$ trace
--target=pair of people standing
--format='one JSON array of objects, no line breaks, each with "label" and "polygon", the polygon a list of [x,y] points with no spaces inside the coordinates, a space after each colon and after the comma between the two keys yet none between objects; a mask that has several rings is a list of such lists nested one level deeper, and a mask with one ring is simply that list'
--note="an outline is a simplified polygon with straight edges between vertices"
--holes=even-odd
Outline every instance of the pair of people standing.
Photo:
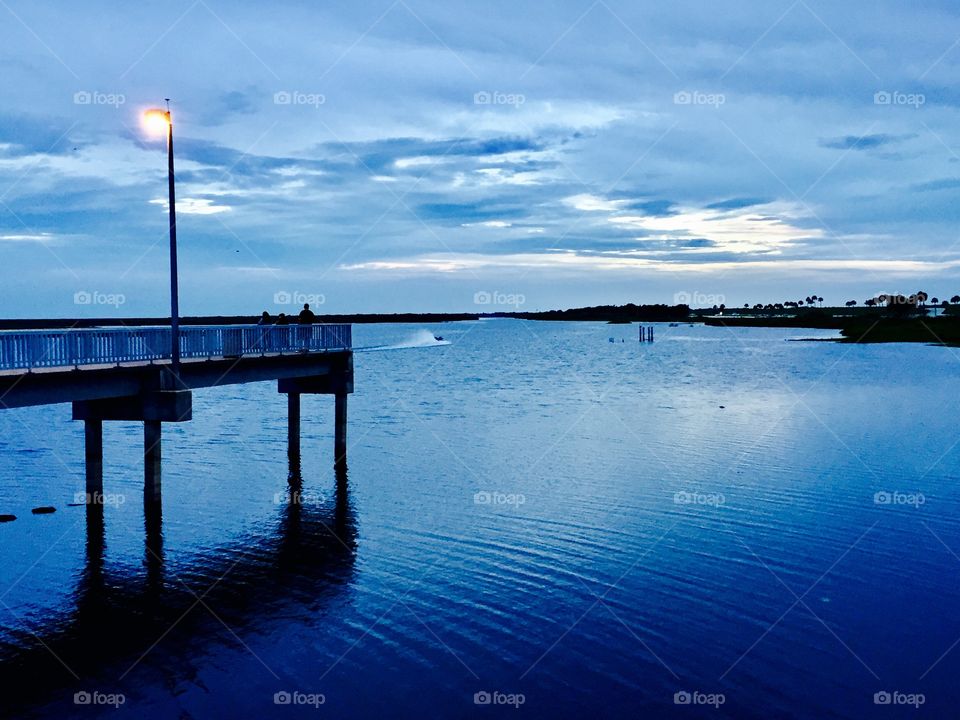
[{"label": "pair of people standing", "polygon": [[[284,313],[279,314],[276,322],[273,322],[268,311],[264,310],[258,322],[259,326],[275,324],[278,325],[287,325],[291,324],[291,318]],[[297,317],[297,324],[306,325],[316,323],[316,316],[310,308],[309,304],[306,302]]]},{"label": "pair of people standing", "polygon": [[[312,329],[308,327],[316,322],[316,316],[310,308],[306,302],[296,319],[296,323],[303,327],[298,328],[297,335],[298,343],[302,352],[307,352],[310,348],[310,342],[312,333]],[[281,312],[277,318],[276,322],[272,322],[269,312],[265,310],[258,321],[258,326],[286,326],[291,324],[291,318]]]}]

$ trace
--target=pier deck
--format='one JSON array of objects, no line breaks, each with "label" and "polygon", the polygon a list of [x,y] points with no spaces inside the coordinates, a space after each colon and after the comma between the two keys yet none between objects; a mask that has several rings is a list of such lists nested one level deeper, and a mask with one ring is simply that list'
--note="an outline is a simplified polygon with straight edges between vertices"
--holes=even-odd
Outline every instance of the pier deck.
[{"label": "pier deck", "polygon": [[160,501],[161,429],[163,422],[184,422],[192,419],[192,390],[224,385],[276,380],[279,392],[288,396],[288,452],[299,456],[300,394],[330,394],[335,396],[335,465],[346,462],[347,395],[353,392],[353,358],[351,326],[315,324],[282,326],[191,326],[180,329],[179,340],[181,360],[175,368],[171,360],[172,340],[169,327],[128,327],[17,331],[0,331],[0,409],[72,402],[73,419],[85,422],[86,484],[88,503],[102,496],[102,422],[107,421],[141,421],[144,425],[144,497],[147,502]]}]

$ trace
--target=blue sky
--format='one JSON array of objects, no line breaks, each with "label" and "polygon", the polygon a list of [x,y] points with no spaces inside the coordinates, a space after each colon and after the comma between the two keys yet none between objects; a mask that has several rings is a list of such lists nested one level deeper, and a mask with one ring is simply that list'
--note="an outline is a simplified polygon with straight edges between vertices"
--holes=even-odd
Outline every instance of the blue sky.
[{"label": "blue sky", "polygon": [[921,289],[946,297],[960,292],[960,143],[958,136],[960,17],[954,3],[690,2],[427,3],[402,0],[328,5],[297,3],[150,2],[131,4],[2,1],[0,5],[0,88],[0,299],[6,317],[163,314],[168,308],[164,145],[141,129],[141,111],[171,96],[176,135],[182,310],[183,314],[279,312],[308,295],[321,312],[531,310],[591,304],[721,299],[729,305],[821,295],[832,302]]}]

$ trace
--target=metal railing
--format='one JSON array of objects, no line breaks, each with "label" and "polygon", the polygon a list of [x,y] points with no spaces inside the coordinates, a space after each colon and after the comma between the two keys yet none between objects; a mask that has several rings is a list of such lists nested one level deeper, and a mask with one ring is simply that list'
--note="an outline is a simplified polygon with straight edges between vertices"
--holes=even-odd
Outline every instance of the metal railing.
[{"label": "metal railing", "polygon": [[[169,327],[104,327],[77,329],[11,331],[0,331],[0,370],[112,364],[170,359],[171,339]],[[223,325],[181,326],[179,334],[181,358],[225,358],[311,351],[347,350],[352,346],[352,327],[347,324],[313,324],[309,325]]]}]

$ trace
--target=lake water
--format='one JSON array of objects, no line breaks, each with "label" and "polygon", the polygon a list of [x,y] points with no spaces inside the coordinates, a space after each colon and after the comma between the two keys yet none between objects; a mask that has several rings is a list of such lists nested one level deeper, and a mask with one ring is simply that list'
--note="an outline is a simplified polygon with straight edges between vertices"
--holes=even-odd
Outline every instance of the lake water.
[{"label": "lake water", "polygon": [[[775,718],[954,717],[960,712],[960,510],[958,350],[914,345],[858,346],[788,340],[831,336],[818,331],[657,326],[655,343],[638,344],[636,326],[495,320],[437,326],[355,326],[356,345],[416,344],[424,329],[443,335],[450,344],[356,354],[356,392],[350,399],[348,470],[333,470],[333,398],[304,396],[300,503],[289,502],[285,399],[268,383],[196,391],[193,422],[164,426],[164,517],[143,517],[140,425],[104,425],[106,506],[101,517],[69,504],[83,487],[82,430],[65,405],[0,412],[0,512],[19,516],[0,528],[0,713],[41,717],[489,717],[740,717]],[[97,693],[95,703],[122,692],[123,706],[73,704],[77,692]],[[54,515],[30,515],[39,504],[58,507]]]}]

